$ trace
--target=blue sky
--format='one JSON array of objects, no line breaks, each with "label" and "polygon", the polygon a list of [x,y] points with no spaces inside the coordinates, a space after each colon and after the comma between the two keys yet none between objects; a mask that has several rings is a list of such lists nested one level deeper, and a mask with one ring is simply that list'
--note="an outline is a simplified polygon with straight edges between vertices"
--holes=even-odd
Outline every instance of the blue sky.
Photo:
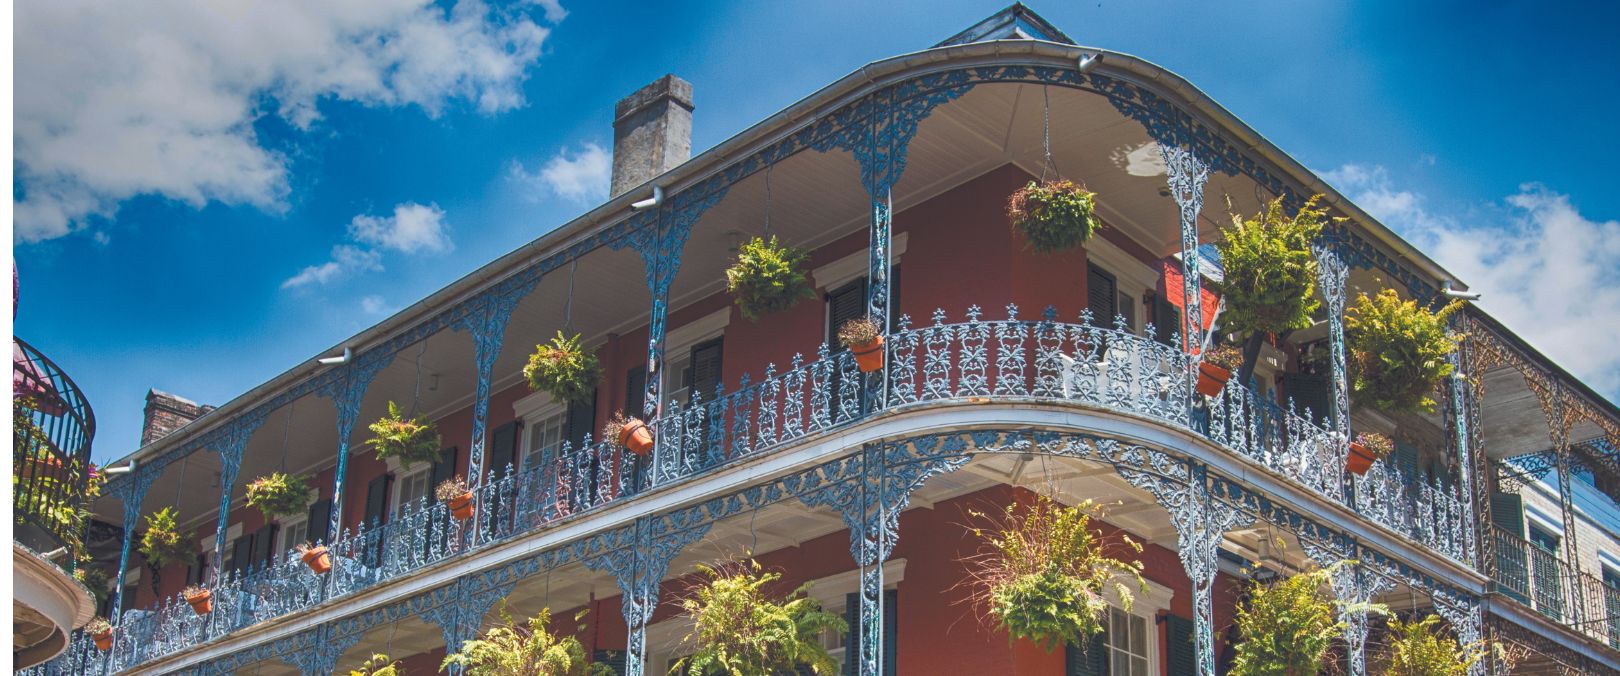
[{"label": "blue sky", "polygon": [[[649,3],[547,1],[494,7],[463,0],[430,5],[383,3],[365,10],[275,5],[231,14],[195,3],[151,3],[123,17],[57,2],[19,4],[15,19],[15,247],[23,291],[15,331],[63,365],[87,392],[98,414],[97,458],[122,456],[137,445],[143,394],[149,386],[218,405],[593,206],[605,195],[604,156],[614,101],[667,71],[695,85],[694,151],[705,149],[871,60],[928,47],[1002,7],[991,2]],[[1613,155],[1620,150],[1620,49],[1610,35],[1620,16],[1612,4],[1191,2],[1033,2],[1033,8],[1081,43],[1139,55],[1177,72],[1487,294],[1486,307],[1611,398],[1620,390],[1620,361],[1605,338],[1620,333],[1620,208],[1613,198]]]}]

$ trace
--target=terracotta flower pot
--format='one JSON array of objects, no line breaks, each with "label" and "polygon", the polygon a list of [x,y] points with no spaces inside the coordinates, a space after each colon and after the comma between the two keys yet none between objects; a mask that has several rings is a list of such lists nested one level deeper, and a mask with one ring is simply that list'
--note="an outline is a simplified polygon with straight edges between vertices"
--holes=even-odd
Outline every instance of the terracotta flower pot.
[{"label": "terracotta flower pot", "polygon": [[110,629],[93,635],[93,641],[98,650],[105,651],[110,650],[112,643],[112,633]]},{"label": "terracotta flower pot", "polygon": [[649,454],[653,447],[653,437],[651,432],[641,420],[630,420],[622,429],[619,436],[620,443],[634,453],[644,456]]},{"label": "terracotta flower pot", "polygon": [[1201,394],[1208,397],[1218,396],[1232,375],[1230,370],[1207,362],[1200,362],[1199,367],[1199,377],[1195,389]]},{"label": "terracotta flower pot", "polygon": [[1350,450],[1346,462],[1346,469],[1356,475],[1363,475],[1369,470],[1373,462],[1377,460],[1377,455],[1359,442],[1350,442]]},{"label": "terracotta flower pot", "polygon": [[884,362],[884,352],[882,348],[884,342],[882,336],[878,336],[871,342],[850,347],[855,357],[860,372],[872,372],[882,369]]},{"label": "terracotta flower pot", "polygon": [[446,501],[452,515],[455,519],[462,520],[470,519],[474,515],[473,494],[469,491]]},{"label": "terracotta flower pot", "polygon": [[196,594],[186,596],[185,599],[192,607],[195,612],[199,615],[205,615],[211,612],[213,608],[213,596],[211,590],[204,590]]},{"label": "terracotta flower pot", "polygon": [[330,571],[332,566],[332,558],[326,546],[319,546],[307,550],[301,556],[302,561],[317,574],[324,574]]}]

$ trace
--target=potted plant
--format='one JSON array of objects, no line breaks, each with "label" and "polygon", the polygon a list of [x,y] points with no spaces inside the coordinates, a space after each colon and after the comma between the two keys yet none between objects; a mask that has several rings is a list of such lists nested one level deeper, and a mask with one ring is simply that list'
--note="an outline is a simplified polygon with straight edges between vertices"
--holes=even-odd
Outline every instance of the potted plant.
[{"label": "potted plant", "polygon": [[269,475],[257,478],[246,487],[246,503],[263,513],[267,521],[279,516],[300,514],[306,509],[311,490],[308,480],[303,476],[274,472]]},{"label": "potted plant", "polygon": [[1375,295],[1362,294],[1346,313],[1346,333],[1351,381],[1351,393],[1357,403],[1384,412],[1434,412],[1436,403],[1431,397],[1442,379],[1451,374],[1453,368],[1447,358],[1456,348],[1456,342],[1446,333],[1447,318],[1461,306],[1461,301],[1453,302],[1436,312],[1420,306],[1414,301],[1402,300],[1394,290],[1385,289]]},{"label": "potted plant", "polygon": [[628,417],[622,410],[616,412],[605,425],[602,434],[602,438],[614,441],[621,446],[639,455],[646,456],[652,451],[654,440],[650,429],[640,420],[634,417]]},{"label": "potted plant", "polygon": [[1028,639],[1049,652],[1064,644],[1085,648],[1090,638],[1103,630],[1107,604],[1102,595],[1111,588],[1118,595],[1120,603],[1128,610],[1134,599],[1133,587],[1146,592],[1142,562],[1118,557],[1139,555],[1143,547],[1126,536],[1111,545],[1089,527],[1091,519],[1101,514],[1100,507],[1089,499],[1071,507],[1039,495],[1033,503],[1008,505],[1003,513],[993,518],[973,510],[968,513],[982,524],[972,527],[972,533],[982,541],[981,551],[965,560],[970,570],[970,598],[988,607],[989,617],[1013,639]]},{"label": "potted plant", "polygon": [[1350,451],[1346,461],[1346,469],[1353,474],[1364,475],[1375,461],[1386,458],[1394,451],[1394,445],[1391,439],[1384,435],[1376,433],[1356,434],[1355,438],[1350,444]]},{"label": "potted plant", "polygon": [[147,529],[141,534],[138,549],[149,565],[156,571],[171,563],[185,561],[193,554],[192,545],[194,538],[192,532],[182,532],[177,525],[177,513],[173,507],[165,507],[145,517]]},{"label": "potted plant", "polygon": [[112,625],[104,618],[98,616],[93,618],[83,627],[83,631],[90,635],[97,649],[103,651],[110,650],[112,642]]},{"label": "potted plant", "polygon": [[555,338],[548,344],[537,345],[524,368],[523,373],[533,391],[545,391],[559,402],[574,402],[585,401],[592,396],[601,377],[601,366],[596,354],[583,348],[580,333],[568,338],[559,330]]},{"label": "potted plant", "polygon": [[474,512],[473,495],[469,487],[459,475],[440,483],[435,490],[435,497],[447,505],[453,517],[459,520],[465,520],[471,518]]},{"label": "potted plant", "polygon": [[1095,194],[1070,181],[1061,179],[1039,183],[1033,180],[1013,193],[1009,199],[1007,211],[1012,227],[1023,236],[1030,248],[1041,253],[1048,253],[1065,251],[1085,243],[1101,225],[1095,214]]},{"label": "potted plant", "polygon": [[401,672],[398,666],[399,662],[390,658],[387,654],[378,653],[373,655],[366,661],[349,671],[349,676],[398,676]]},{"label": "potted plant", "polygon": [[[1327,589],[1332,576],[1339,568],[1354,562],[1340,561],[1327,567],[1296,574],[1269,584],[1254,583],[1246,603],[1240,603],[1234,622],[1240,637],[1236,643],[1231,676],[1308,676],[1321,673],[1327,652],[1345,627],[1337,618],[1341,605]],[[1343,607],[1361,611],[1383,613],[1385,608],[1377,603]]]},{"label": "potted plant", "polygon": [[205,615],[212,612],[213,606],[213,596],[212,591],[202,586],[193,584],[185,587],[181,594],[197,615]]},{"label": "potted plant", "polygon": [[407,470],[419,462],[431,463],[437,459],[441,451],[441,440],[434,424],[420,416],[407,419],[394,401],[388,401],[388,414],[368,427],[375,436],[366,442],[373,448],[379,462],[396,457]]},{"label": "potted plant", "polygon": [[1389,624],[1391,631],[1387,649],[1389,666],[1384,673],[1390,676],[1465,676],[1471,673],[1472,667],[1483,659],[1489,650],[1484,641],[1464,646],[1454,639],[1438,635],[1435,628],[1440,618],[1434,615],[1429,615],[1420,620],[1412,621],[1391,620]]},{"label": "potted plant", "polygon": [[[502,600],[499,605],[501,622],[488,630],[480,637],[464,642],[458,651],[446,657],[441,666],[442,671],[458,665],[463,672],[475,676],[612,676],[615,672],[604,664],[588,662],[584,647],[574,635],[549,631],[551,616],[549,608],[528,619],[524,626],[519,626],[508,611],[506,601]],[[579,620],[585,614],[581,612],[575,619]]]},{"label": "potted plant", "polygon": [[679,661],[671,672],[699,676],[711,674],[787,674],[800,673],[837,674],[839,665],[822,644],[821,637],[825,631],[848,632],[845,620],[822,609],[819,603],[806,595],[808,585],[801,586],[784,597],[775,597],[766,590],[782,577],[778,572],[763,572],[759,562],[752,560],[718,568],[699,564],[698,569],[706,579],[694,585],[679,605],[693,626],[685,639],[695,652]]},{"label": "potted plant", "polygon": [[760,316],[789,309],[799,301],[815,295],[802,269],[809,255],[801,249],[781,244],[774,234],[768,241],[761,237],[755,237],[739,247],[736,260],[725,272],[728,291],[744,317],[756,322]]},{"label": "potted plant", "polygon": [[296,550],[302,560],[315,574],[324,574],[330,571],[332,566],[332,559],[328,548],[323,545],[319,546],[306,542],[296,545]]},{"label": "potted plant", "polygon": [[1236,347],[1228,344],[1223,344],[1213,348],[1202,354],[1199,366],[1199,377],[1195,389],[1201,394],[1208,397],[1214,397],[1220,394],[1231,377],[1233,371],[1240,367],[1242,360],[1242,354]]},{"label": "potted plant", "polygon": [[853,353],[860,371],[865,372],[872,372],[882,369],[884,361],[883,342],[883,328],[879,322],[869,316],[848,320],[838,330],[837,335],[839,342]]},{"label": "potted plant", "polygon": [[1326,209],[1318,206],[1321,195],[1312,196],[1292,217],[1285,214],[1281,198],[1271,201],[1262,213],[1249,219],[1232,213],[1232,224],[1221,229],[1221,238],[1215,243],[1223,271],[1222,281],[1211,285],[1223,298],[1222,329],[1244,336],[1240,366],[1237,370],[1239,383],[1247,383],[1257,362],[1262,345],[1272,333],[1283,337],[1295,330],[1310,327],[1319,304],[1314,292],[1317,264],[1311,246],[1327,220]]}]

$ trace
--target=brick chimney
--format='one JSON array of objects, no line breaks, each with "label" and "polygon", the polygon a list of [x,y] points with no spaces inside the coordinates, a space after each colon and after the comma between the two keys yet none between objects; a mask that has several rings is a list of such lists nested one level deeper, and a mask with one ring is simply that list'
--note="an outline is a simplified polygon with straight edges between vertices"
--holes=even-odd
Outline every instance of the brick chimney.
[{"label": "brick chimney", "polygon": [[691,152],[692,84],[671,74],[667,74],[618,102],[615,109],[611,196],[615,197],[688,160]]},{"label": "brick chimney", "polygon": [[174,395],[152,389],[146,396],[141,444],[144,447],[168,435],[214,409],[212,405],[202,405]]}]

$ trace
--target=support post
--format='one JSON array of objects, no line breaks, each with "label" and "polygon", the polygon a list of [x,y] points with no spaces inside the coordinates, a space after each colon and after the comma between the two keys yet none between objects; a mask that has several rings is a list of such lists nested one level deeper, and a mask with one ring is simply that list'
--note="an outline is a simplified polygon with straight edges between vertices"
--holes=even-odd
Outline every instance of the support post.
[{"label": "support post", "polygon": [[121,544],[120,557],[115,580],[116,587],[113,606],[110,614],[112,624],[117,625],[121,616],[125,586],[125,578],[132,545],[145,497],[161,468],[138,465],[129,480],[116,485],[115,491],[119,496],[123,504],[123,539]]},{"label": "support post", "polygon": [[1343,634],[1347,647],[1350,676],[1365,676],[1367,672],[1365,650],[1368,633],[1368,614],[1365,606],[1381,593],[1394,587],[1393,582],[1377,574],[1352,557],[1326,547],[1312,543],[1304,543],[1303,549],[1318,565],[1331,567],[1330,585],[1338,602],[1337,615],[1344,627]]},{"label": "support post", "polygon": [[[422,612],[422,617],[440,627],[445,642],[447,655],[459,651],[463,644],[476,636],[486,613],[503,599],[510,594],[515,585],[515,581],[486,587],[475,577],[470,576],[461,578],[451,584],[444,604]],[[460,665],[452,665],[448,672],[454,675],[465,673],[465,668]]]},{"label": "support post", "polygon": [[[1474,564],[1477,570],[1483,572],[1487,570],[1485,561],[1478,556],[1480,542],[1490,536],[1484,523],[1476,520],[1476,498],[1474,490],[1475,473],[1474,458],[1473,416],[1476,410],[1475,392],[1466,372],[1468,364],[1466,335],[1462,330],[1460,319],[1453,319],[1449,331],[1458,348],[1447,358],[1454,369],[1448,381],[1448,400],[1447,413],[1451,424],[1448,429],[1457,459],[1457,476],[1464,522],[1469,525],[1464,534],[1464,558]],[[1481,475],[1478,480],[1485,481]]]},{"label": "support post", "polygon": [[[1333,449],[1339,470],[1336,474],[1324,472],[1341,478],[1336,494],[1342,498],[1345,472],[1342,468],[1347,455],[1350,436],[1350,410],[1344,329],[1348,267],[1332,244],[1321,242],[1312,246],[1317,260],[1318,285],[1327,303],[1333,396],[1332,409],[1329,413],[1333,424]],[[1323,485],[1325,491],[1334,487]]]},{"label": "support post", "polygon": [[[341,537],[344,506],[344,486],[349,457],[350,440],[365,392],[374,376],[393,359],[393,353],[383,354],[364,353],[353,357],[352,361],[339,367],[330,380],[322,385],[317,391],[333,401],[336,409],[336,423],[338,434],[338,457],[335,471],[331,513],[328,525],[330,536],[334,542]],[[339,563],[340,557],[333,555],[334,572]],[[328,574],[328,579],[335,579],[335,575]]]},{"label": "support post", "polygon": [[1585,620],[1581,615],[1584,608],[1583,591],[1579,583],[1581,570],[1572,494],[1569,434],[1574,421],[1564,398],[1563,386],[1560,382],[1549,376],[1546,381],[1550,383],[1545,392],[1537,388],[1547,420],[1557,464],[1556,468],[1561,515],[1564,532],[1562,538],[1564,562],[1572,572],[1569,584],[1565,587],[1568,597],[1564,604],[1568,620],[1577,627]]},{"label": "support post", "polygon": [[[538,284],[539,276],[523,278],[515,285],[499,285],[473,301],[466,315],[454,324],[455,328],[467,330],[473,339],[475,350],[476,388],[473,406],[473,423],[466,481],[480,504],[485,491],[479,491],[484,473],[484,463],[487,441],[487,424],[493,367],[503,346],[505,330],[515,306]],[[475,545],[481,537],[481,529],[473,527],[470,541]],[[503,468],[491,468],[492,475]]]},{"label": "support post", "polygon": [[222,563],[227,531],[231,495],[237,480],[245,447],[263,421],[264,413],[251,414],[233,421],[208,444],[208,448],[218,454],[221,464],[219,484],[221,493],[213,556],[209,563],[209,571],[207,578],[216,588],[221,582]]},{"label": "support post", "polygon": [[588,569],[608,572],[614,576],[621,593],[621,608],[628,629],[625,676],[643,676],[646,672],[646,628],[658,603],[660,586],[670,563],[686,547],[704,536],[713,524],[708,521],[678,522],[667,514],[639,518],[614,538],[620,542],[620,546],[604,554],[586,559],[582,562]]},{"label": "support post", "polygon": [[[1178,206],[1181,247],[1181,263],[1183,278],[1183,335],[1188,353],[1196,356],[1202,352],[1204,342],[1201,300],[1201,279],[1198,249],[1198,219],[1203,203],[1203,189],[1210,172],[1209,165],[1187,147],[1166,145],[1161,142],[1160,148],[1167,167],[1167,181],[1172,197]],[[1198,370],[1198,361],[1189,359],[1188,392],[1194,392]]]}]

